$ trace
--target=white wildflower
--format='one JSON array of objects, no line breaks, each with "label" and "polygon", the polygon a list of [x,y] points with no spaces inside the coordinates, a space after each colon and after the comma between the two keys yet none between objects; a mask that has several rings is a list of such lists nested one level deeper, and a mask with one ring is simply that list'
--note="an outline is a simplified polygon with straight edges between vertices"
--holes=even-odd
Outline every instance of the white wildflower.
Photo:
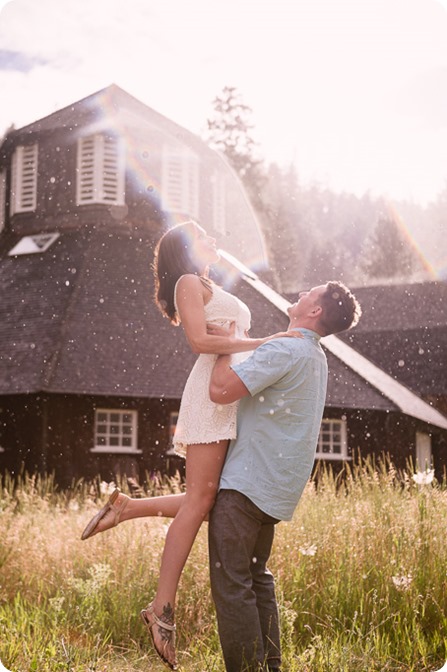
[{"label": "white wildflower", "polygon": [[434,469],[430,469],[422,472],[418,471],[417,473],[412,476],[414,482],[418,485],[427,485],[432,483],[434,476]]},{"label": "white wildflower", "polygon": [[393,583],[397,589],[403,591],[408,590],[412,582],[412,576],[413,575],[409,574],[407,575],[393,576],[392,579]]},{"label": "white wildflower", "polygon": [[103,495],[111,495],[114,490],[115,490],[116,486],[116,485],[113,481],[109,483],[105,482],[107,481],[102,481],[100,484],[100,493]]},{"label": "white wildflower", "polygon": [[313,545],[308,545],[300,547],[299,550],[302,555],[310,556],[314,556],[317,551],[317,547],[314,543]]}]

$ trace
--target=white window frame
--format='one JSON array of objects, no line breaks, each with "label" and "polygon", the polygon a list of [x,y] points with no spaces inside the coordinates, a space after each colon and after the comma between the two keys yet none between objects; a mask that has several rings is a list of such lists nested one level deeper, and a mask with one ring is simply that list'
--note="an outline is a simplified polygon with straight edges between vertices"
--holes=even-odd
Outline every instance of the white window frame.
[{"label": "white window frame", "polygon": [[165,454],[167,456],[171,456],[175,455],[173,441],[176,427],[179,413],[176,411],[171,411],[169,418],[169,446]]},{"label": "white window frame", "polygon": [[31,212],[35,211],[37,202],[37,185],[38,163],[38,144],[18,146],[13,154],[11,167],[12,173],[10,209],[11,215],[24,212]]},{"label": "white window frame", "polygon": [[336,419],[324,418],[321,424],[317,447],[316,458],[324,460],[346,460],[350,459],[348,455],[347,434],[347,423],[346,419]]},{"label": "white window frame", "polygon": [[165,147],[163,151],[162,166],[162,197],[163,209],[169,212],[185,215],[195,219],[199,219],[199,159],[197,155],[191,152],[186,147],[175,150]]},{"label": "white window frame", "polygon": [[6,221],[6,215],[5,211],[6,205],[6,170],[2,170],[0,173],[0,233],[4,229]]},{"label": "white window frame", "polygon": [[[138,449],[137,445],[138,437],[138,412],[135,410],[123,409],[95,408],[94,427],[94,446],[91,450],[92,453],[123,454],[141,454],[142,450]],[[129,416],[129,420],[125,421],[125,416]],[[122,445],[125,441],[129,445]],[[130,431],[122,431],[127,429]]]},{"label": "white window frame", "polygon": [[78,139],[77,159],[76,202],[78,206],[94,204],[123,205],[125,201],[124,187],[125,183],[125,173],[124,144],[120,138],[100,133],[83,137]]},{"label": "white window frame", "polygon": [[432,443],[430,434],[424,432],[416,431],[416,467],[418,471],[424,472],[432,468],[433,462],[432,447]]}]

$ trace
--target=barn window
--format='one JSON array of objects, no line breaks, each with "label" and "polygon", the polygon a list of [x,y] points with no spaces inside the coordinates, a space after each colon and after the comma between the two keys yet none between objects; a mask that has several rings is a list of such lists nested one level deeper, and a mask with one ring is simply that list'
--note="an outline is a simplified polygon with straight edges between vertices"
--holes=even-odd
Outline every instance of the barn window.
[{"label": "barn window", "polygon": [[131,410],[103,409],[95,409],[95,427],[94,446],[91,452],[108,453],[141,453],[137,446],[137,411]]},{"label": "barn window", "polygon": [[124,205],[124,176],[125,172],[124,159],[124,146],[119,138],[102,134],[98,134],[78,139],[77,163],[77,205],[82,205],[98,203],[102,204],[119,205]]},{"label": "barn window", "polygon": [[169,456],[171,455],[175,455],[173,443],[174,436],[178,418],[178,412],[170,412],[169,431],[169,437],[168,448],[165,455]]},{"label": "barn window", "polygon": [[37,193],[38,146],[37,144],[22,146],[17,147],[12,157],[12,177],[10,206],[11,210],[11,215],[24,212],[31,212],[36,209]]},{"label": "barn window", "polygon": [[346,420],[342,419],[323,419],[320,430],[316,456],[319,459],[348,459],[347,448],[347,439]]},{"label": "barn window", "polygon": [[162,197],[164,210],[197,219],[199,215],[199,164],[198,157],[185,149],[177,151],[165,149],[163,154],[162,175]]}]

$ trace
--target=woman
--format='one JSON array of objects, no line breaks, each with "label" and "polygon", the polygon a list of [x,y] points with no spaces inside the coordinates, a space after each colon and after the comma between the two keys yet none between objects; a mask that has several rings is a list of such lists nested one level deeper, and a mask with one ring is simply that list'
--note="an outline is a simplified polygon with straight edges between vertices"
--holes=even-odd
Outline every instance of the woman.
[{"label": "woman", "polygon": [[[151,604],[141,611],[141,617],[151,636],[157,653],[172,670],[177,669],[175,645],[174,605],[180,576],[198,531],[213,505],[229,440],[236,437],[236,422],[237,404],[221,406],[211,403],[208,393],[210,376],[217,354],[247,353],[273,338],[287,335],[283,332],[265,338],[251,339],[246,334],[250,326],[250,313],[245,304],[212,282],[208,276],[208,267],[219,259],[214,240],[196,222],[188,221],[169,230],[162,236],[155,250],[154,269],[156,292],[155,300],[162,313],[175,325],[182,324],[186,337],[193,352],[200,354],[189,376],[182,398],[174,440],[174,451],[186,457],[186,494],[164,496],[142,499],[132,499],[116,489],[105,506],[89,523],[83,533],[83,540],[129,519],[149,516],[174,517],[166,537],[157,592]],[[234,335],[228,335],[224,329],[235,323]]]}]

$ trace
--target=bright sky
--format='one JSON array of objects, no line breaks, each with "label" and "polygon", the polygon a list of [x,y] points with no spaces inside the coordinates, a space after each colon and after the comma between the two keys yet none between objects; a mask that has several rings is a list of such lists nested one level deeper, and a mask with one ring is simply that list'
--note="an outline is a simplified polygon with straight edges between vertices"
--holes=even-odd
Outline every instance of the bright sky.
[{"label": "bright sky", "polygon": [[264,159],[286,165],[294,160],[303,183],[314,179],[324,186],[361,195],[366,191],[423,202],[434,198],[447,183],[447,0],[247,0],[0,0],[0,134],[12,123],[21,127],[113,83],[117,84],[149,106],[197,134],[201,134],[212,111],[212,100],[227,86],[236,86],[253,111],[254,133]]}]

